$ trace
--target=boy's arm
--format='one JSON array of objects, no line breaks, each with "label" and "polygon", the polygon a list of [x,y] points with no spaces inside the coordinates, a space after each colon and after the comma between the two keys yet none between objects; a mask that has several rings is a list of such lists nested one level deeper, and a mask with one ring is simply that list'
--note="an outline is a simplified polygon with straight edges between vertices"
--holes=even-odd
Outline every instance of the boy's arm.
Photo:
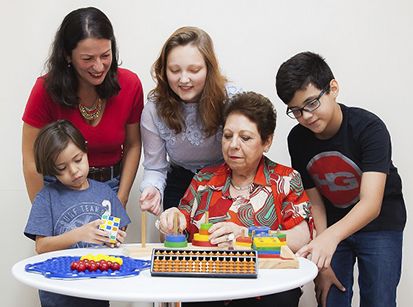
[{"label": "boy's arm", "polygon": [[40,254],[42,253],[65,249],[69,248],[76,243],[80,241],[90,243],[97,244],[110,243],[106,232],[101,230],[98,228],[100,224],[105,223],[99,219],[59,235],[53,236],[36,236],[36,252]]},{"label": "boy's arm", "polygon": [[[332,256],[334,253],[339,242],[356,232],[365,226],[379,215],[381,208],[386,180],[386,174],[377,172],[366,172],[362,174],[360,193],[360,201],[340,220],[323,231],[322,230],[323,225],[321,223],[321,233],[318,233],[316,238],[297,252],[298,256],[305,256],[311,253],[311,260],[320,268],[328,268],[330,264]],[[317,226],[316,218],[314,215],[315,222]]]}]

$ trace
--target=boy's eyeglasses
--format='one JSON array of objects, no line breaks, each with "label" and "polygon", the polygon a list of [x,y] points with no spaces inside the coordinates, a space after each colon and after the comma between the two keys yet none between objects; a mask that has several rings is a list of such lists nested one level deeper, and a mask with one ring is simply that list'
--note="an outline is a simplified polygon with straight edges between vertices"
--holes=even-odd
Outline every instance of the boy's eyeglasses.
[{"label": "boy's eyeglasses", "polygon": [[287,108],[286,114],[291,118],[293,119],[297,119],[301,117],[303,115],[303,111],[309,112],[310,113],[315,111],[321,105],[320,98],[328,91],[330,86],[328,84],[320,93],[316,98],[308,102],[301,108]]}]

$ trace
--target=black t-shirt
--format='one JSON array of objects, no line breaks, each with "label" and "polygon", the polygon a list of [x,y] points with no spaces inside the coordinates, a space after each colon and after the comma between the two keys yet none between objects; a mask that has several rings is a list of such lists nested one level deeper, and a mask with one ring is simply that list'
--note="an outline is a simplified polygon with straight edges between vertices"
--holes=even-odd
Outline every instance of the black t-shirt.
[{"label": "black t-shirt", "polygon": [[406,211],[402,193],[402,186],[401,179],[391,159],[391,142],[389,133],[383,121],[372,113],[360,108],[350,107],[340,104],[343,115],[343,119],[340,129],[331,139],[321,140],[315,137],[314,133],[299,124],[292,129],[288,137],[288,146],[293,168],[300,172],[305,189],[316,187],[322,196],[326,209],[328,226],[332,225],[346,215],[359,200],[361,177],[362,173],[372,171],[386,173],[387,177],[381,211],[377,218],[364,227],[361,231],[394,230],[403,230],[406,222]]}]

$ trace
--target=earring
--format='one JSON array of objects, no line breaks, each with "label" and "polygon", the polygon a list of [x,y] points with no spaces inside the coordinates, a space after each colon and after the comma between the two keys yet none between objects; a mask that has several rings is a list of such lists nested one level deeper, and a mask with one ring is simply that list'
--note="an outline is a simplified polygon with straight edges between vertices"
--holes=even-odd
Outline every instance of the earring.
[{"label": "earring", "polygon": [[71,62],[68,62],[67,64],[67,68],[71,68]]}]

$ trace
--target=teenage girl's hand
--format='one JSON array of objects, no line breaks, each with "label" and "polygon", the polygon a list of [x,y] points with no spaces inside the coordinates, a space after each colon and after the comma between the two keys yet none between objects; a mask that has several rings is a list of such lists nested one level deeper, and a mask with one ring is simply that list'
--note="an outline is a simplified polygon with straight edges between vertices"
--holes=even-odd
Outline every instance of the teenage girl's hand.
[{"label": "teenage girl's hand", "polygon": [[339,243],[334,235],[330,235],[330,231],[326,230],[320,234],[308,244],[307,244],[297,251],[296,256],[307,257],[311,254],[310,260],[318,266],[319,270],[323,268],[328,268],[330,265],[332,257],[337,247],[338,243]]},{"label": "teenage girl's hand", "polygon": [[174,207],[168,209],[161,214],[159,219],[160,221],[159,225],[159,229],[162,233],[167,234],[168,234],[173,232],[173,226],[175,214],[178,214],[178,230],[182,231],[186,229],[187,225],[185,215],[180,212],[178,208]]},{"label": "teenage girl's hand", "polygon": [[142,211],[148,211],[157,216],[161,213],[161,196],[159,190],[153,186],[150,186],[145,188],[141,194],[139,201],[140,206]]},{"label": "teenage girl's hand", "polygon": [[237,237],[241,236],[245,228],[236,224],[232,222],[220,222],[213,225],[209,228],[210,238],[210,242],[213,244],[218,244],[219,247],[232,247],[234,241]]},{"label": "teenage girl's hand", "polygon": [[80,227],[76,229],[78,241],[79,241],[96,244],[100,244],[109,243],[109,239],[107,233],[104,231],[99,229],[99,225],[104,224],[104,221],[100,219],[91,222]]},{"label": "teenage girl's hand", "polygon": [[331,267],[323,269],[319,271],[318,276],[314,279],[316,298],[319,306],[326,307],[327,296],[332,285],[336,286],[340,290],[344,292],[346,290],[339,280],[337,278],[334,272]]}]

